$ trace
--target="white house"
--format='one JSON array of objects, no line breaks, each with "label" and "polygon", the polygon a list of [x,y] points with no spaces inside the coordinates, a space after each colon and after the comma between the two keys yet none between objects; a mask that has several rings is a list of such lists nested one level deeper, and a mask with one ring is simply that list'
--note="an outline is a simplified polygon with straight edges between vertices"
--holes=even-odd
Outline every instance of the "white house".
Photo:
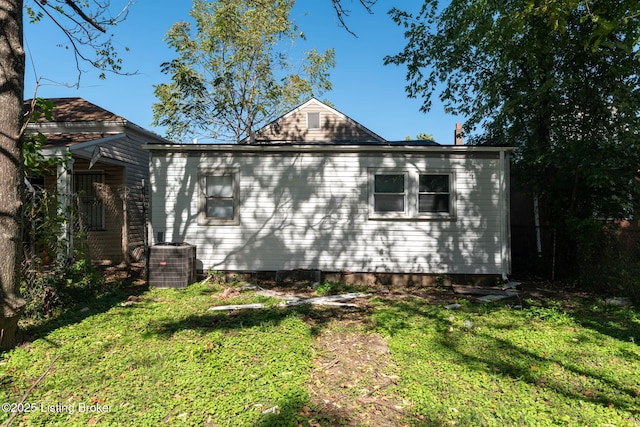
[{"label": "white house", "polygon": [[197,246],[198,265],[203,269],[244,272],[310,269],[326,272],[473,275],[508,275],[511,269],[509,227],[509,148],[455,145],[446,146],[424,141],[389,142],[325,104],[313,99],[263,128],[246,144],[147,145],[150,155],[151,223],[154,242],[186,242]]}]

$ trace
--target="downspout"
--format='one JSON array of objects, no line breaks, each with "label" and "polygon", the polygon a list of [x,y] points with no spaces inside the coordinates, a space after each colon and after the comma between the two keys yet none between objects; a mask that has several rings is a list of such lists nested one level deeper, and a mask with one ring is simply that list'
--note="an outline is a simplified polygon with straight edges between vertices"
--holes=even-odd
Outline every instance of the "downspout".
[{"label": "downspout", "polygon": [[501,150],[499,156],[499,184],[500,216],[501,230],[500,235],[501,257],[501,261],[502,279],[506,282],[511,271],[511,265],[509,244],[510,240],[510,228],[509,195],[508,191],[509,175],[508,157],[505,151]]}]

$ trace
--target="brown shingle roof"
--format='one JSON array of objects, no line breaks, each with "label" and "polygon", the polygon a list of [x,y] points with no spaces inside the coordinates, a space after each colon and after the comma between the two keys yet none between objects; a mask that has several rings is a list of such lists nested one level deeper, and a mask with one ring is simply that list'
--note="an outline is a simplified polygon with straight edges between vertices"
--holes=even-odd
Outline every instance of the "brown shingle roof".
[{"label": "brown shingle roof", "polygon": [[[80,122],[103,121],[119,121],[126,122],[126,119],[87,101],[79,96],[72,98],[47,98],[54,103],[55,107],[52,111],[52,122]],[[24,104],[27,111],[30,106],[30,100],[26,100]],[[47,120],[42,116],[39,121],[43,122]]]}]

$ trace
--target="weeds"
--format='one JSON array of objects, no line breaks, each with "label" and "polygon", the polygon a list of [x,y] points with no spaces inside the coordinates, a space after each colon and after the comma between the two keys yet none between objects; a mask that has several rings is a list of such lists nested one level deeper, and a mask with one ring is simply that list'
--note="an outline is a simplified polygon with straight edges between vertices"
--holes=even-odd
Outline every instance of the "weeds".
[{"label": "weeds", "polygon": [[337,294],[357,292],[363,292],[367,291],[367,287],[362,285],[347,284],[339,282],[324,281],[315,287],[315,293],[320,296],[334,295]]},{"label": "weeds", "polygon": [[[0,402],[17,402],[57,357],[54,368],[30,392],[29,401],[47,404],[91,404],[109,406],[109,411],[76,413],[36,412],[17,414],[15,425],[210,425],[231,426],[304,425],[337,425],[331,420],[349,421],[348,413],[324,418],[309,396],[309,383],[312,379],[314,348],[320,334],[353,344],[361,360],[369,360],[370,334],[381,334],[390,359],[388,372],[379,366],[376,377],[394,379],[367,396],[380,402],[402,402],[404,418],[397,418],[398,425],[476,425],[489,426],[614,425],[640,425],[637,400],[640,396],[639,349],[635,341],[640,335],[640,316],[635,308],[605,306],[601,300],[543,301],[525,300],[522,309],[514,310],[499,304],[464,303],[455,312],[417,298],[371,298],[368,308],[345,318],[343,309],[303,306],[285,309],[273,306],[253,311],[211,312],[225,286],[210,287],[204,282],[183,289],[150,289],[129,305],[87,302],[88,311],[82,316],[61,315],[55,326],[41,331],[34,341],[0,355]],[[326,366],[323,381],[329,381],[333,372],[345,372],[356,377],[374,374],[333,364]],[[355,289],[339,283],[321,283],[319,292],[344,293]],[[251,291],[241,291],[233,302],[251,302],[261,298]],[[357,400],[360,391],[352,387],[344,392]],[[0,413],[0,424],[9,419],[10,413]],[[316,392],[327,385],[313,381]]]},{"label": "weeds", "polygon": [[105,280],[97,269],[83,258],[68,265],[62,263],[39,267],[31,271],[22,282],[20,291],[26,302],[24,314],[25,319],[40,319],[74,306],[76,303],[98,297],[103,293],[114,290],[105,286]]}]

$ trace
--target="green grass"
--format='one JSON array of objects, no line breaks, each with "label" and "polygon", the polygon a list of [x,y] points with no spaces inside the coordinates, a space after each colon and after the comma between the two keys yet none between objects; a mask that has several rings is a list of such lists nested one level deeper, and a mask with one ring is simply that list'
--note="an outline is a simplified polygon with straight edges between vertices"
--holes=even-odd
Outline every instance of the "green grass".
[{"label": "green grass", "polygon": [[[223,425],[233,426],[269,424],[269,416],[261,412],[276,406],[286,422],[294,422],[297,408],[306,400],[305,383],[311,362],[311,338],[305,325],[295,311],[264,310],[255,312],[225,313],[206,312],[207,308],[217,303],[202,285],[194,285],[185,291],[153,290],[143,295],[144,302],[125,307],[117,305],[105,312],[87,316],[79,322],[57,328],[28,347],[18,348],[4,355],[0,369],[3,375],[0,402],[16,402],[55,357],[59,357],[50,373],[32,392],[25,402],[49,405],[76,405],[76,414],[44,412],[39,409],[20,418],[28,425],[86,425],[93,422],[102,425],[157,425],[165,421],[170,425]],[[109,405],[109,411],[102,413],[77,413],[79,403]],[[223,303],[255,302],[255,298],[237,298]],[[7,413],[0,413],[0,422],[8,417]]]},{"label": "green grass", "polygon": [[402,374],[402,381],[394,392],[413,402],[419,425],[542,426],[625,426],[640,425],[640,349],[635,342],[640,336],[640,320],[635,310],[596,306],[593,302],[585,302],[563,309],[562,305],[547,307],[534,305],[518,311],[501,305],[475,306],[464,305],[462,311],[449,311],[417,301],[401,303],[381,300],[373,317],[376,325],[388,335],[390,349]]},{"label": "green grass", "polygon": [[[322,321],[323,308],[304,306],[281,310],[275,301],[246,292],[239,297],[222,301],[213,298],[206,285],[196,284],[185,290],[151,290],[141,295],[143,302],[121,307],[122,296],[90,303],[88,311],[71,313],[52,323],[30,329],[35,341],[0,355],[0,403],[16,403],[55,360],[49,373],[33,388],[24,403],[36,405],[33,412],[18,415],[13,425],[40,426],[119,425],[295,426],[312,424],[307,386],[312,368],[314,335],[336,327],[336,322]],[[406,424],[433,426],[463,425],[496,426],[570,426],[640,426],[640,314],[635,309],[603,306],[597,299],[571,302],[548,301],[544,306],[529,300],[523,309],[511,309],[502,304],[463,304],[462,310],[452,311],[417,300],[391,300],[372,298],[373,308],[367,323],[350,327],[386,335],[398,380],[394,386],[381,390],[374,396],[408,402]],[[206,311],[211,305],[264,302],[270,309],[229,312]],[[106,412],[78,412],[80,404],[101,406]],[[75,408],[74,414],[46,409],[57,404]],[[0,411],[0,423],[5,423],[11,414]],[[311,326],[303,321],[309,316],[316,320]],[[272,414],[262,412],[277,407]]]}]

